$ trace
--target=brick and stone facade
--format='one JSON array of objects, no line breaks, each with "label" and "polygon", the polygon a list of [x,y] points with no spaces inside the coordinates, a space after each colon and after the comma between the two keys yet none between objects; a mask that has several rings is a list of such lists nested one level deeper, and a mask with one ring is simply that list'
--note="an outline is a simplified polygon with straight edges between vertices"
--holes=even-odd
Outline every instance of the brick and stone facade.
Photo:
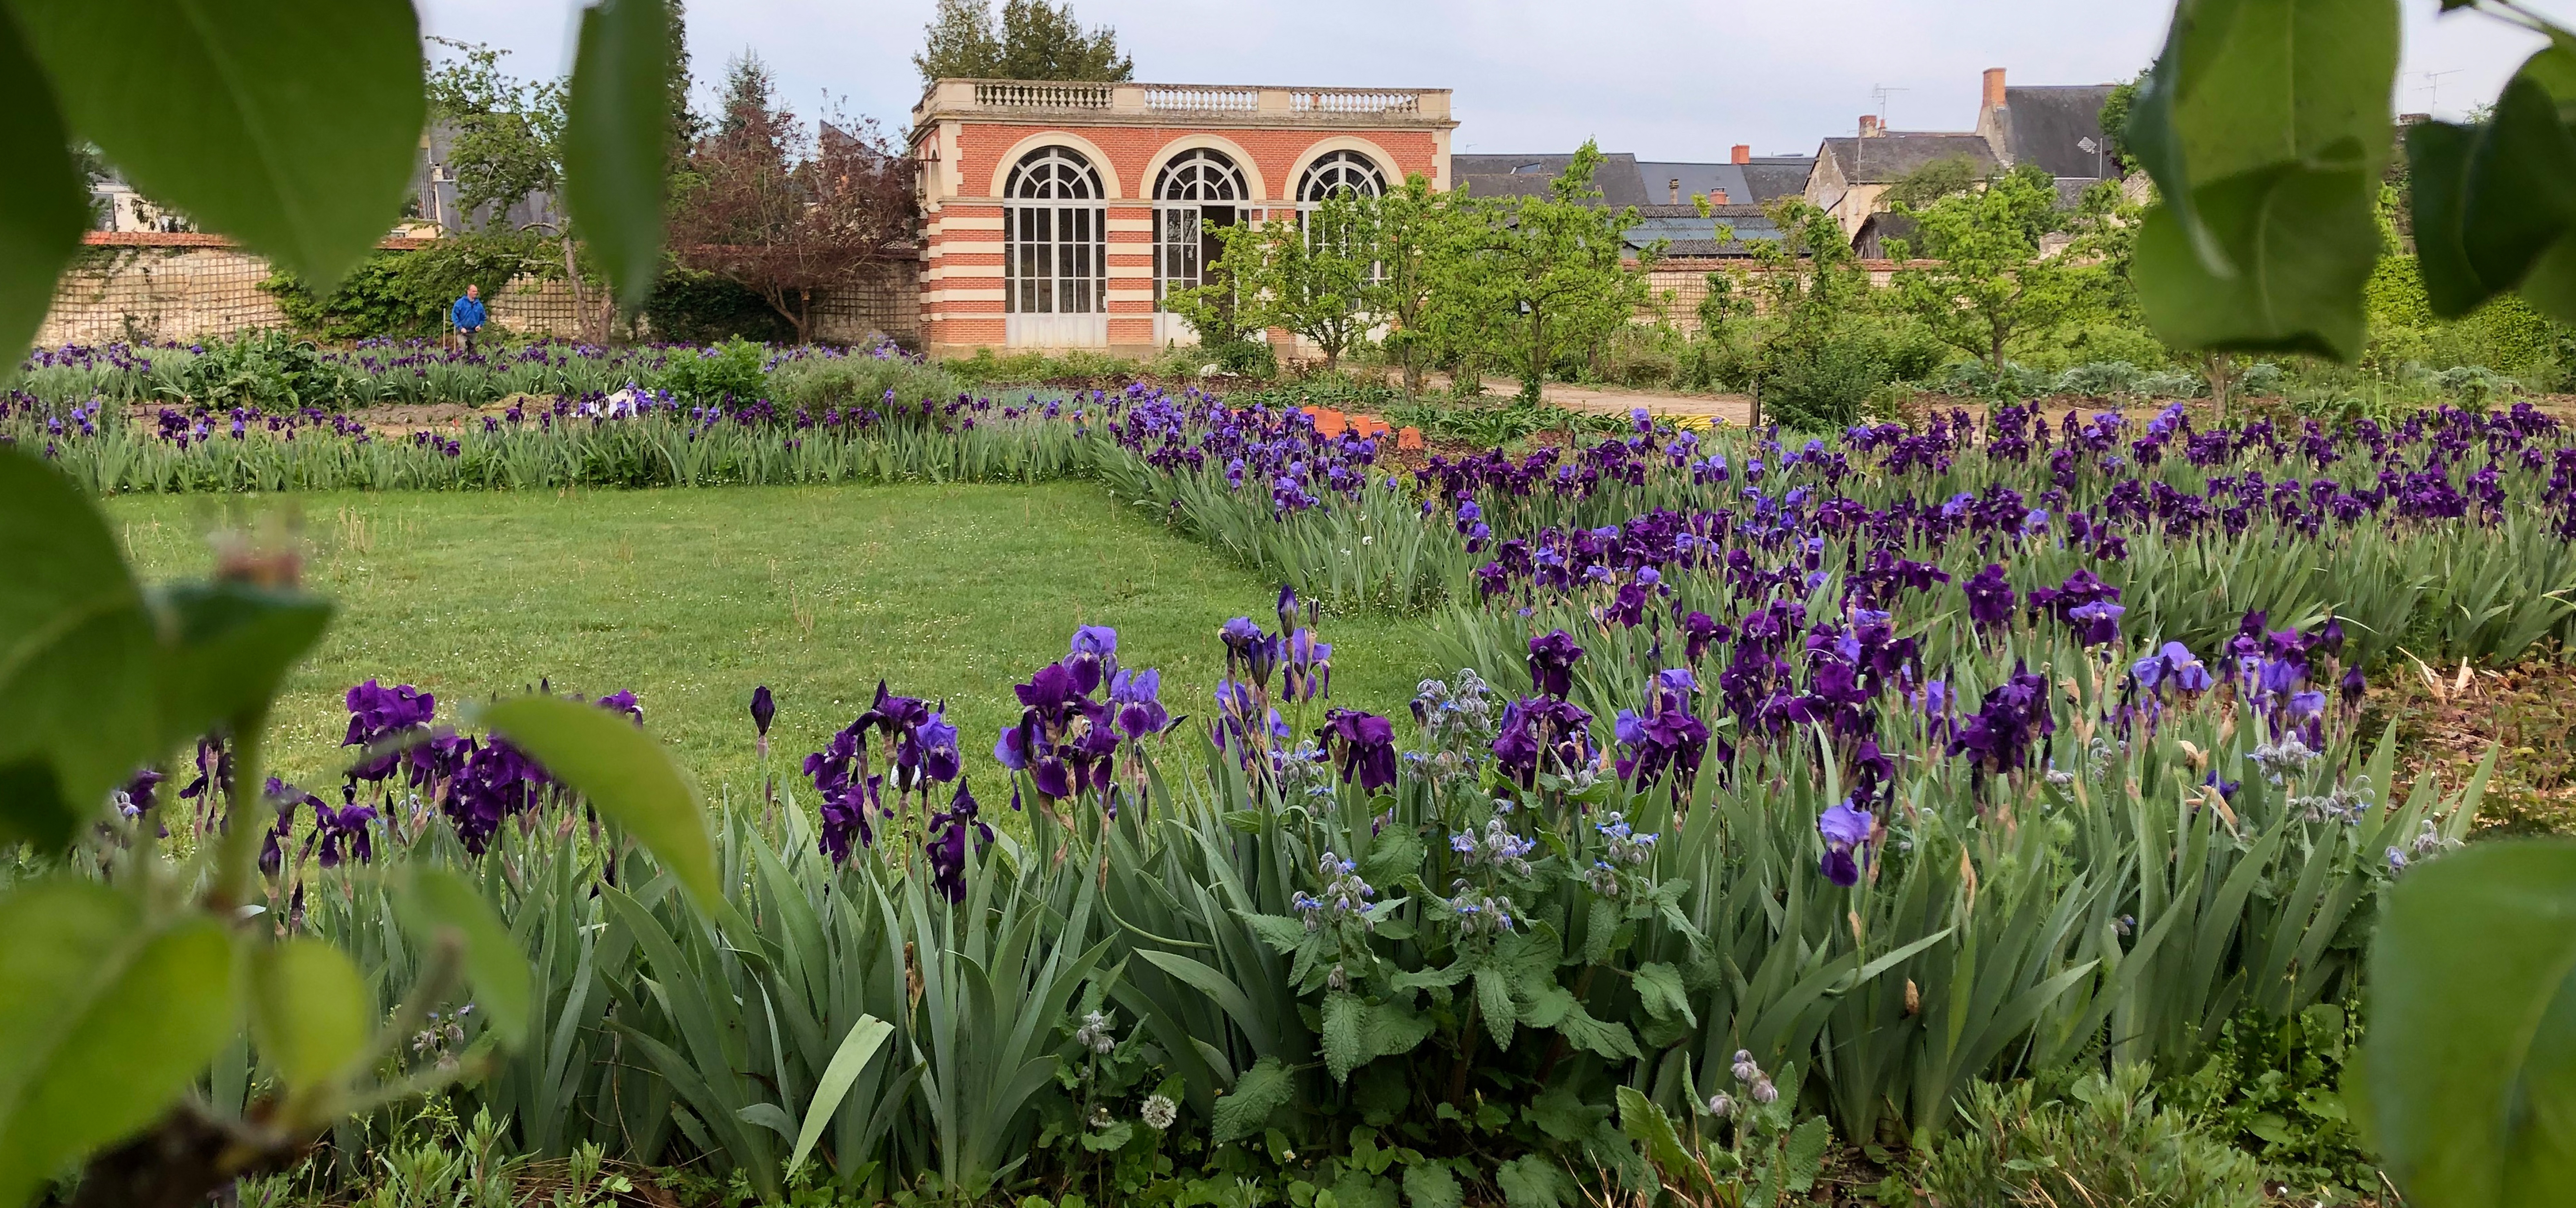
[{"label": "brick and stone facade", "polygon": [[922,340],[932,355],[959,355],[980,348],[1093,348],[1138,357],[1196,337],[1157,303],[1162,286],[1188,284],[1213,249],[1208,229],[1292,212],[1307,193],[1343,182],[1388,188],[1417,173],[1441,190],[1449,186],[1451,116],[1449,91],[948,80],[932,83],[914,110],[909,148],[919,166],[923,224],[920,302]]}]

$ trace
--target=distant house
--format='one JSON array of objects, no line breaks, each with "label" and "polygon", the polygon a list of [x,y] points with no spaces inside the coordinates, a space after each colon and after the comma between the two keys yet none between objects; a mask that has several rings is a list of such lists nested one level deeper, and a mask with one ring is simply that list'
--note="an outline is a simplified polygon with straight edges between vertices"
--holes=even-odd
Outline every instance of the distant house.
[{"label": "distant house", "polygon": [[1861,116],[1856,136],[1824,139],[1803,189],[1806,200],[1831,213],[1857,244],[1867,230],[1874,244],[1899,234],[1869,220],[1887,209],[1881,199],[1888,187],[1924,166],[1947,159],[1965,158],[1981,173],[1995,173],[2032,163],[2056,177],[2061,198],[2069,204],[2093,183],[2122,175],[2100,125],[2099,114],[2114,85],[2008,86],[2004,68],[1984,71],[1980,112],[1972,132],[1888,131],[1874,115]]},{"label": "distant house", "polygon": [[[1726,162],[1639,161],[1630,153],[1605,153],[1594,180],[1603,206],[1638,209],[1639,219],[1623,236],[1632,254],[1662,241],[1666,255],[1693,257],[1749,255],[1748,243],[1777,240],[1779,234],[1763,208],[1780,197],[1799,194],[1814,162],[1807,156],[1752,156],[1749,146],[1738,144]],[[1512,155],[1452,154],[1452,175],[1456,186],[1480,197],[1540,196],[1573,160],[1571,152]],[[1699,214],[1697,199],[1709,202],[1710,214]],[[1734,238],[1722,241],[1716,238],[1722,224]]]}]

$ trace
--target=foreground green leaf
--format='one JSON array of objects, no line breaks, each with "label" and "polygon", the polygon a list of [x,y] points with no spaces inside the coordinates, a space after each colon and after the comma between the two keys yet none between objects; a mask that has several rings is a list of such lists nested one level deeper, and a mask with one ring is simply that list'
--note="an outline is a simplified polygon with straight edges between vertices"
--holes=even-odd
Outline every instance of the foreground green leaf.
[{"label": "foreground green leaf", "polygon": [[2162,52],[2139,94],[2128,131],[2131,144],[2159,187],[2161,201],[2139,233],[2134,272],[2144,308],[2158,335],[2175,347],[2311,352],[2350,360],[2362,350],[2365,322],[2361,291],[2380,246],[2372,212],[2391,137],[2389,85],[2398,61],[2399,30],[2394,0],[2181,0]]},{"label": "foreground green leaf", "polygon": [[239,1032],[232,938],[219,922],[200,915],[158,930],[148,927],[132,900],[97,883],[57,879],[26,885],[0,900],[0,1021],[0,1174],[0,1205],[18,1205],[63,1165],[151,1124],[195,1082],[214,1055]]},{"label": "foreground green leaf", "polygon": [[11,165],[9,186],[0,190],[0,382],[10,378],[50,306],[58,276],[77,249],[88,218],[87,186],[67,150],[68,137],[45,75],[34,62],[12,17],[0,8],[0,105],[10,116],[0,127],[0,163]]},{"label": "foreground green leaf", "polygon": [[2557,1202],[2576,1181],[2576,842],[2496,840],[2409,870],[2391,893],[2370,954],[2370,1029],[2361,1055],[2368,1112],[2383,1163],[2412,1203],[2429,1208],[2468,1208]]},{"label": "foreground green leaf", "polygon": [[99,811],[107,793],[155,753],[154,634],[139,591],[102,517],[76,487],[45,463],[14,449],[0,448],[0,566],[10,570],[0,585],[0,844],[26,840],[56,848],[68,840],[79,821]]},{"label": "foreground green leaf", "polygon": [[804,1163],[859,1075],[892,1035],[892,1024],[864,1014],[845,1036],[819,1082],[795,1139],[795,1147],[784,1172],[791,1178]]},{"label": "foreground green leaf", "polygon": [[325,293],[387,233],[411,180],[426,114],[418,20],[406,0],[270,0],[264,3],[220,3],[215,0],[6,0],[50,79],[74,134],[95,142],[139,190],[253,246]]},{"label": "foreground green leaf", "polygon": [[532,995],[530,964],[489,902],[461,878],[444,870],[415,869],[399,901],[408,927],[428,938],[451,933],[463,943],[463,968],[477,1007],[485,1013],[489,1026],[505,1044],[515,1048],[523,1043],[529,1027]]},{"label": "foreground green leaf", "polygon": [[161,744],[166,750],[272,700],[284,678],[316,644],[328,626],[333,606],[321,598],[236,584],[190,584],[157,594],[158,612],[166,629],[157,678]]},{"label": "foreground green leaf", "polygon": [[574,225],[605,266],[623,306],[639,306],[658,275],[667,153],[670,141],[668,75],[671,56],[667,7],[662,0],[605,0],[582,14],[576,62],[567,103],[564,189]]},{"label": "foreground green leaf", "polygon": [[620,825],[663,863],[704,908],[712,908],[720,898],[713,846],[697,792],[667,751],[629,718],[577,701],[534,695],[500,703],[483,711],[483,723],[538,760],[550,775],[584,795],[595,808]]},{"label": "foreground green leaf", "polygon": [[367,1047],[374,1011],[366,985],[351,960],[336,947],[311,937],[293,937],[256,951],[249,962],[250,1028],[262,1059],[275,1070],[288,1088],[297,1091],[322,1086],[344,1073]]},{"label": "foreground green leaf", "polygon": [[2158,336],[2178,347],[2304,352],[2347,360],[2359,356],[2368,335],[2363,289],[2379,251],[2371,178],[2355,171],[2321,171],[2286,165],[2198,189],[2198,211],[2210,238],[2224,250],[2233,274],[2220,275],[2195,251],[2181,211],[2163,206],[2149,212],[2137,237],[2133,272],[2140,300]]}]

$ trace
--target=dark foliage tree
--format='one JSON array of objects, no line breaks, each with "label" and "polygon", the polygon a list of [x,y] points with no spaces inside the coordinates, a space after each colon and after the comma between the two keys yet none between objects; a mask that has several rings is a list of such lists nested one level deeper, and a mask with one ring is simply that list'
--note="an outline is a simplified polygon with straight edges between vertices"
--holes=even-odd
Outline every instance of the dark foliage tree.
[{"label": "dark foliage tree", "polygon": [[674,216],[671,246],[683,266],[729,279],[757,294],[791,326],[798,341],[809,339],[817,291],[850,284],[868,269],[908,253],[915,215],[910,164],[894,152],[872,121],[825,120],[810,128],[778,102],[767,69],[747,55],[732,65],[713,129],[693,150],[688,185]]},{"label": "dark foliage tree", "polygon": [[1105,25],[1085,30],[1068,4],[1052,5],[1043,0],[1005,0],[997,30],[989,0],[941,0],[934,20],[926,27],[923,49],[912,60],[925,82],[941,78],[990,78],[1059,81],[1119,81],[1133,78],[1133,60],[1119,50],[1114,30]]}]

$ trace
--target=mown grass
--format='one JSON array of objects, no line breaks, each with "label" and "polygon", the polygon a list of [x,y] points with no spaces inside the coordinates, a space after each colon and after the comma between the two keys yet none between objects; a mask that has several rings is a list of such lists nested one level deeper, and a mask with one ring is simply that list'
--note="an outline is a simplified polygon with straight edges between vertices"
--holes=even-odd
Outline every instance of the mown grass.
[{"label": "mown grass", "polygon": [[[1230,615],[1271,616],[1277,589],[1083,482],[1029,486],[803,487],[541,493],[323,493],[228,499],[128,496],[105,503],[146,578],[201,577],[211,564],[209,534],[277,511],[300,520],[308,585],[337,599],[343,611],[323,647],[293,678],[279,707],[272,747],[280,773],[326,795],[343,767],[344,688],[367,677],[436,691],[446,721],[460,702],[537,686],[596,695],[632,688],[653,727],[712,794],[729,784],[739,798],[758,782],[748,698],[755,684],[771,685],[780,707],[772,733],[774,773],[793,784],[799,760],[864,707],[881,675],[897,693],[948,699],[979,795],[995,805],[1008,796],[988,751],[999,729],[1018,717],[1010,686],[1063,653],[1077,623],[1116,626],[1125,665],[1164,669],[1164,702],[1198,734],[1224,661],[1215,630]],[[1327,619],[1322,635],[1334,644],[1334,702],[1390,715],[1403,709],[1421,675],[1430,620],[1373,616]]]}]

